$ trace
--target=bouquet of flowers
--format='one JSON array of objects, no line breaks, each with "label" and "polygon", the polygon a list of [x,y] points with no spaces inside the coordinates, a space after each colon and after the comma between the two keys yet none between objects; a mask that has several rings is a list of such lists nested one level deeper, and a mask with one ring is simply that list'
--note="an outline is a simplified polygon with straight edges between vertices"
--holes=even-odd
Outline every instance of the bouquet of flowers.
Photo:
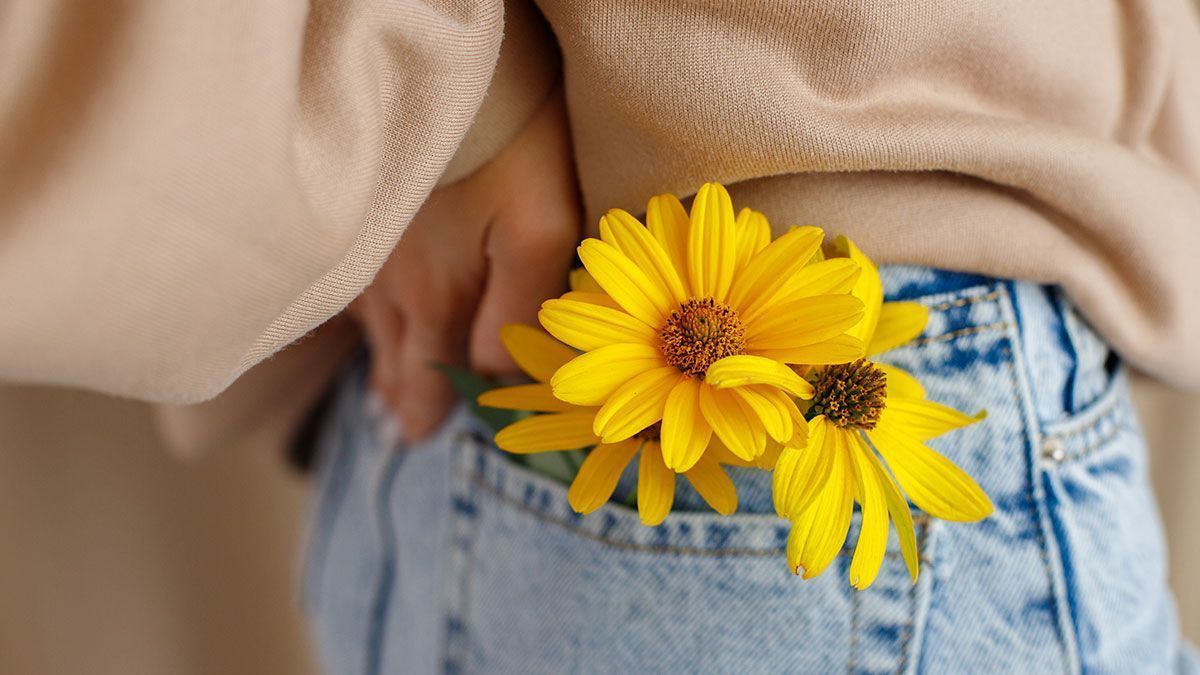
[{"label": "bouquet of flowers", "polygon": [[517,412],[494,436],[499,448],[515,454],[558,453],[566,462],[570,506],[585,515],[607,504],[628,464],[637,461],[636,505],[645,526],[658,526],[671,512],[677,475],[683,475],[714,510],[726,516],[737,511],[737,492],[724,467],[743,466],[773,473],[773,500],[778,516],[791,522],[786,563],[806,580],[822,573],[844,545],[856,502],[863,517],[849,572],[849,583],[862,590],[877,577],[892,524],[913,582],[918,576],[917,544],[909,501],[932,517],[961,522],[977,521],[991,514],[992,503],[972,478],[925,443],[929,439],[982,420],[927,399],[924,388],[912,375],[875,357],[922,334],[929,313],[922,304],[885,301],[877,267],[845,236],[824,245],[825,233],[818,227],[794,227],[774,240],[765,215],[747,208],[735,214],[728,191],[713,182],[700,188],[689,213],[674,195],[658,195],[648,202],[645,225],[624,210],[610,210],[600,221],[600,238],[584,240],[577,251],[584,267],[571,273],[570,292],[542,304],[538,326],[509,325],[500,336],[514,359],[535,382],[488,390],[477,396],[480,406]]}]

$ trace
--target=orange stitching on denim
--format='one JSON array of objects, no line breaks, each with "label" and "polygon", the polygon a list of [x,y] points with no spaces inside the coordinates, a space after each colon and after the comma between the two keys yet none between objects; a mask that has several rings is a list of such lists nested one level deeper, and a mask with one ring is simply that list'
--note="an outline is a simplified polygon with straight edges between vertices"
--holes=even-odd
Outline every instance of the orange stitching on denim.
[{"label": "orange stitching on denim", "polygon": [[961,298],[956,300],[943,302],[929,307],[930,311],[943,311],[948,309],[961,307],[980,302],[996,300],[1001,296],[1002,292],[998,289],[983,295],[978,295]]},{"label": "orange stitching on denim", "polygon": [[[468,470],[467,480],[507,504],[525,512],[544,522],[556,525],[567,531],[601,544],[624,550],[652,553],[667,553],[705,557],[763,557],[786,554],[786,547],[774,547],[767,549],[744,548],[710,549],[695,547],[641,544],[610,539],[579,528],[568,522],[532,508],[518,500],[511,497],[489,482],[477,472]],[[886,551],[885,558],[890,560],[902,559],[902,553],[895,551]],[[919,557],[921,563],[930,564],[924,555],[925,546],[922,539]],[[922,533],[927,517],[923,514],[918,514],[914,519],[914,524],[918,522],[922,523]],[[839,555],[847,555],[853,551],[853,547],[846,545],[839,551]]]},{"label": "orange stitching on denim", "polygon": [[1008,322],[999,322],[995,323],[969,327],[931,337],[922,338],[915,340],[907,344],[914,345],[923,345],[936,342],[949,341],[962,337],[992,330],[1007,330],[1013,328],[1012,324]]}]

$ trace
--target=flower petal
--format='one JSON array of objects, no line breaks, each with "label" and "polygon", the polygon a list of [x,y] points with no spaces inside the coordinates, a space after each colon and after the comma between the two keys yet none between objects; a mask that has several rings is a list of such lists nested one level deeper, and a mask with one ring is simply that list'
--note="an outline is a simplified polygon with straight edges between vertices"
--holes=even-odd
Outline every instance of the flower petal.
[{"label": "flower petal", "polygon": [[773,477],[773,499],[777,514],[782,518],[793,520],[801,514],[821,491],[828,480],[833,466],[833,457],[838,452],[841,441],[839,437],[843,432],[829,424],[824,416],[818,416],[809,422],[808,442],[802,447],[784,447],[775,466]]},{"label": "flower petal", "polygon": [[661,441],[663,458],[667,466],[677,472],[685,472],[694,466],[704,453],[712,434],[711,428],[701,413],[699,401],[701,382],[691,377],[683,377],[674,387],[667,398],[661,430]]},{"label": "flower petal", "polygon": [[538,316],[540,323],[552,335],[563,342],[583,351],[591,351],[610,344],[629,343],[656,345],[658,336],[657,332],[642,322],[623,311],[596,304],[564,299],[552,299],[544,302]]},{"label": "flower petal", "polygon": [[909,342],[917,337],[923,332],[929,317],[929,308],[924,305],[913,302],[885,302],[881,308],[875,331],[867,348],[867,356],[881,353]]},{"label": "flower petal", "polygon": [[867,449],[866,457],[879,478],[891,520],[895,523],[897,533],[903,558],[912,580],[915,584],[919,571],[919,556],[913,520],[909,505],[892,477],[883,466],[876,454]]},{"label": "flower petal", "polygon": [[838,236],[831,245],[837,257],[848,258],[858,263],[862,271],[850,294],[862,300],[865,309],[862,322],[847,332],[870,346],[879,318],[883,301],[883,293],[882,282],[875,264],[846,237]]},{"label": "flower petal", "polygon": [[659,328],[676,305],[665,288],[656,284],[624,254],[614,246],[596,239],[587,239],[578,248],[579,257],[589,272],[606,292],[627,312],[654,328]]},{"label": "flower petal", "polygon": [[754,412],[771,438],[780,443],[793,440],[793,421],[798,413],[792,400],[787,394],[777,388],[761,385],[728,389],[738,396]]},{"label": "flower petal", "polygon": [[780,362],[753,355],[737,355],[721,359],[709,366],[705,376],[706,382],[720,389],[757,384],[774,386],[798,398],[810,399],[813,394],[813,387],[793,370]]},{"label": "flower petal", "polygon": [[577,513],[586,514],[594,511],[609,501],[624,470],[638,450],[640,443],[633,441],[626,441],[622,443],[597,445],[586,457],[568,491],[568,502]]},{"label": "flower petal", "polygon": [[887,396],[890,401],[893,397],[920,398],[925,398],[925,389],[917,379],[906,371],[894,366],[876,362],[872,362],[874,366],[884,372],[887,382]]},{"label": "flower petal", "polygon": [[752,257],[770,243],[772,234],[768,220],[763,213],[744,207],[738,214],[735,223],[735,228],[737,243],[737,256],[735,266],[735,270],[743,269]]},{"label": "flower petal", "polygon": [[587,271],[585,268],[573,268],[569,273],[568,277],[569,287],[571,291],[577,292],[596,293],[600,294],[604,293],[603,289]]},{"label": "flower petal", "polygon": [[641,270],[650,278],[651,282],[667,290],[676,304],[683,304],[688,298],[679,273],[662,246],[638,220],[628,213],[619,209],[613,209],[601,218],[600,225],[601,238],[616,246]]},{"label": "flower petal", "polygon": [[545,383],[531,384],[497,388],[484,392],[477,397],[477,405],[494,408],[524,411],[547,412],[557,412],[573,410],[578,406],[562,401],[554,396],[550,385]]},{"label": "flower petal", "polygon": [[699,399],[701,411],[705,419],[726,448],[736,456],[746,461],[753,461],[765,451],[766,433],[762,428],[761,423],[749,408],[743,404],[739,398],[731,392],[702,385]]},{"label": "flower petal", "polygon": [[725,188],[718,183],[705,183],[694,198],[690,217],[691,223],[688,245],[688,265],[690,285],[693,294],[698,297],[710,297],[724,303],[733,279],[737,255],[737,245],[734,216],[731,199]]},{"label": "flower petal", "polygon": [[579,355],[574,350],[559,342],[540,329],[522,324],[509,324],[502,327],[499,332],[501,341],[512,358],[523,371],[539,382],[548,382],[557,369]]},{"label": "flower petal", "polygon": [[988,497],[971,477],[942,455],[904,433],[881,423],[868,433],[871,442],[884,458],[904,491],[916,505],[934,517],[956,522],[974,522],[990,515],[994,509]]},{"label": "flower petal", "polygon": [[686,271],[688,267],[688,242],[690,235],[690,221],[687,213],[682,204],[676,196],[671,194],[662,194],[651,198],[648,203],[646,216],[647,228],[653,236],[661,245],[686,285],[688,281]]},{"label": "flower petal", "polygon": [[849,572],[850,584],[860,590],[869,587],[877,576],[885,555],[889,530],[888,506],[880,479],[867,455],[873,452],[858,434],[852,434],[848,446],[849,454],[861,495],[859,500],[862,506],[861,526]]},{"label": "flower petal", "polygon": [[853,508],[853,492],[850,488],[847,458],[835,453],[833,459],[833,467],[828,480],[810,506],[794,521],[787,543],[787,557],[790,568],[797,574],[803,574],[803,579],[810,579],[819,575],[835,558],[844,544],[848,533]]},{"label": "flower petal", "polygon": [[730,515],[737,511],[738,502],[736,487],[726,472],[715,459],[706,454],[697,461],[695,465],[684,474],[700,496],[717,512],[723,515]]},{"label": "flower petal", "polygon": [[658,444],[646,441],[643,445],[639,466],[637,494],[638,508],[642,523],[647,526],[656,526],[663,522],[670,511],[673,503],[675,488],[675,473],[665,466]]},{"label": "flower petal", "polygon": [[864,310],[862,302],[850,295],[820,295],[773,306],[770,311],[754,321],[746,322],[746,345],[748,349],[791,349],[833,339],[855,326],[862,319]]},{"label": "flower petal", "polygon": [[819,250],[824,234],[819,228],[806,226],[790,230],[757,253],[747,264],[735,280],[729,292],[728,303],[743,316],[754,316],[760,309],[769,306],[786,283],[804,267]]},{"label": "flower petal", "polygon": [[521,454],[559,450],[569,450],[596,444],[600,440],[592,431],[592,423],[595,413],[591,411],[581,411],[537,415],[520,420],[501,429],[496,435],[494,440],[497,446],[506,451]]},{"label": "flower petal", "polygon": [[785,349],[747,349],[748,353],[789,364],[824,365],[848,363],[863,357],[865,352],[863,343],[857,338],[844,333],[830,339],[815,344]]},{"label": "flower petal", "polygon": [[601,290],[597,292],[570,291],[562,295],[561,299],[604,306],[621,311],[625,311],[608,295]]},{"label": "flower petal", "polygon": [[938,403],[920,398],[889,397],[886,402],[886,408],[881,419],[882,422],[899,431],[923,441],[975,423],[986,418],[986,411],[982,411],[972,416]]},{"label": "flower petal", "polygon": [[841,294],[850,292],[862,272],[857,262],[844,258],[836,258],[809,264],[785,281],[774,302],[783,303],[801,298],[829,294]]},{"label": "flower petal", "polygon": [[649,345],[627,344],[614,344],[577,356],[556,371],[550,379],[555,397],[578,405],[597,406],[604,404],[617,388],[639,374],[665,365],[660,350]]},{"label": "flower petal", "polygon": [[629,438],[662,419],[667,399],[671,391],[682,378],[688,377],[675,368],[668,366],[644,372],[618,387],[596,414],[593,429],[607,444]]}]

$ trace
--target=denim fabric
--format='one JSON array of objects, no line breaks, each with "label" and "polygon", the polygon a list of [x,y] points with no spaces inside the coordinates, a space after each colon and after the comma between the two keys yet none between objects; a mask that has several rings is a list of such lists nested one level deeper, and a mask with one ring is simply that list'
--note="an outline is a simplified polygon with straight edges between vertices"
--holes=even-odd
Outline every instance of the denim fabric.
[{"label": "denim fabric", "polygon": [[847,584],[848,549],[824,575],[807,583],[788,572],[783,554],[789,526],[774,516],[767,473],[736,469],[741,511],[729,518],[708,511],[685,481],[679,481],[675,512],[659,527],[646,529],[622,499],[633,483],[628,474],[613,502],[585,518],[571,512],[563,485],[531,472],[495,449],[467,413],[460,410],[435,437],[419,445],[401,446],[387,420],[368,411],[363,363],[346,374],[322,437],[319,490],[305,578],[305,596],[326,668],[329,673],[559,672],[1143,673],[1200,672],[1179,636],[1171,597],[1166,587],[1161,527],[1147,479],[1146,450],[1129,398],[1126,377],[1108,349],[1054,288],[910,267],[883,269],[888,298],[920,301],[932,310],[924,336],[880,358],[910,370],[926,385],[931,398],[970,412],[986,407],[988,420],[930,443],[978,479],[996,504],[996,514],[979,524],[949,524],[916,514],[922,567],[919,583],[910,583],[893,536],[882,571],[872,588],[858,593]]}]

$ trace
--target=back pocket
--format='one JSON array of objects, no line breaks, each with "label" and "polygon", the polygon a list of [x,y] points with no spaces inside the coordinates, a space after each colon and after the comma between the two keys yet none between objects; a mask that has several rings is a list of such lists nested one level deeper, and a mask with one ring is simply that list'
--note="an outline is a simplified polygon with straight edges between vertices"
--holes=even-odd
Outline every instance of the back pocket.
[{"label": "back pocket", "polygon": [[[614,502],[585,517],[575,514],[568,505],[565,487],[517,465],[485,441],[466,435],[458,446],[448,586],[447,653],[449,668],[471,672],[761,672],[902,672],[915,661],[915,637],[932,574],[925,568],[918,586],[911,584],[893,537],[879,580],[867,591],[855,592],[846,579],[850,559],[846,552],[821,577],[807,582],[789,573],[784,556],[789,524],[772,515],[748,514],[723,517],[713,513],[674,513],[656,529],[642,526],[635,510]],[[922,522],[918,526],[924,567],[932,565],[930,528]],[[856,539],[859,518],[855,515],[850,542]]]},{"label": "back pocket", "polygon": [[1173,603],[1166,584],[1165,551],[1159,516],[1148,479],[1146,446],[1133,409],[1126,376],[1120,371],[1099,398],[1065,420],[1046,426],[1042,441],[1042,460],[1048,510],[1058,540],[1068,598],[1083,672],[1172,672],[1178,647]]}]

